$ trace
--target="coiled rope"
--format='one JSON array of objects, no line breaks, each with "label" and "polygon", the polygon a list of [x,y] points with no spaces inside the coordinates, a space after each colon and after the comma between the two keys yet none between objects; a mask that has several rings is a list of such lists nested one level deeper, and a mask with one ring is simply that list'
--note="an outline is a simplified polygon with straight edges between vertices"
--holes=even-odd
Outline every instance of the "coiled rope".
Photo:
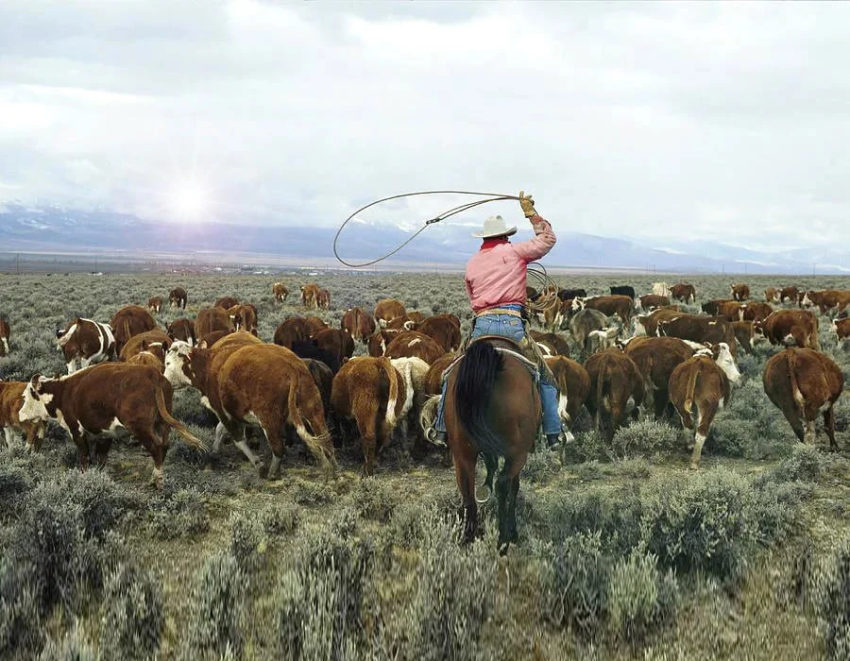
[{"label": "coiled rope", "polygon": [[[361,268],[373,265],[385,260],[399,252],[430,226],[450,217],[488,203],[506,200],[519,200],[519,196],[497,193],[449,190],[434,190],[399,194],[379,199],[361,207],[348,216],[336,232],[333,242],[333,252],[336,259],[344,265],[353,268]],[[365,210],[385,202],[403,198],[429,195],[448,194],[482,196],[486,199],[476,200],[453,207],[425,221],[421,227],[404,241],[392,250],[377,258],[362,262],[352,262],[340,257],[338,244],[343,231],[349,223]],[[528,301],[527,306],[534,311],[540,311],[551,305],[553,297],[557,298],[557,288],[540,263],[528,268],[529,280],[539,285],[541,294],[536,302]]]}]

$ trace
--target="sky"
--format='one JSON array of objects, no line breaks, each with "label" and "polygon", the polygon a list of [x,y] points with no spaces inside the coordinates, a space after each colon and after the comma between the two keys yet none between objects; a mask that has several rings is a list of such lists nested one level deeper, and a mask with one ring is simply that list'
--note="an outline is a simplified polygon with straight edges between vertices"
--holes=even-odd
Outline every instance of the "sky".
[{"label": "sky", "polygon": [[[449,189],[534,193],[539,211],[558,229],[648,240],[661,247],[705,240],[766,249],[845,244],[850,238],[847,185],[850,180],[850,39],[850,5],[843,3],[537,3],[525,2],[283,3],[252,0],[127,0],[79,1],[4,0],[0,5],[0,201],[105,209],[176,222],[212,221],[278,225],[334,225],[371,200],[405,191]],[[377,219],[409,224],[439,209],[439,198],[373,210]],[[522,220],[517,207],[498,208],[515,222]]]}]

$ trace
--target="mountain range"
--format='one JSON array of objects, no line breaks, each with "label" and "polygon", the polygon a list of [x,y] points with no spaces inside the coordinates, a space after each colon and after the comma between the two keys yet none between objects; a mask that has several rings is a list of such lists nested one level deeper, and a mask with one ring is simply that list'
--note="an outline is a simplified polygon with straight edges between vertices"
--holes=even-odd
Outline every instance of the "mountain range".
[{"label": "mountain range", "polygon": [[[30,207],[14,203],[0,207],[0,252],[144,254],[184,255],[196,260],[215,262],[216,255],[262,255],[270,258],[302,259],[306,263],[333,260],[332,246],[336,228],[302,225],[238,225],[209,222],[177,224],[108,211],[87,211],[50,206]],[[645,244],[639,239],[623,239],[566,231],[556,227],[559,241],[543,262],[550,268],[600,269],[695,273],[804,274],[850,273],[850,253],[837,249],[822,251],[803,248],[772,253],[718,243],[672,243],[670,248]],[[462,265],[477,248],[477,241],[470,237],[472,227],[449,222],[428,229],[382,266],[386,268],[434,265]],[[410,232],[391,225],[356,222],[346,228],[339,242],[341,256],[351,261],[366,260],[387,253],[409,237]],[[531,229],[519,232],[515,240],[530,239]]]}]

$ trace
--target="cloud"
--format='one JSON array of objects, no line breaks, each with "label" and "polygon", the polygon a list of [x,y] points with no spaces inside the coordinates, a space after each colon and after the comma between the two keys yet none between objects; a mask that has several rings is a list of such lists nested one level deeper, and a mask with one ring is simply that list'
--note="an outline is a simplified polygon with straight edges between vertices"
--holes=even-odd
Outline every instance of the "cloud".
[{"label": "cloud", "polygon": [[[841,69],[850,52],[844,33],[850,6],[817,3],[284,3],[235,0],[228,2],[46,2],[23,0],[0,4],[0,200],[46,201],[85,208],[108,208],[158,218],[173,218],[174,182],[191,181],[208,190],[211,221],[332,225],[372,199],[407,190],[453,188],[504,191],[531,189],[556,227],[611,236],[650,237],[660,246],[698,238],[775,248],[850,240],[845,189],[850,169],[843,147],[849,139],[850,82]],[[439,211],[438,201],[417,200],[372,212],[370,217],[409,223]],[[488,211],[457,220],[480,220]]]}]

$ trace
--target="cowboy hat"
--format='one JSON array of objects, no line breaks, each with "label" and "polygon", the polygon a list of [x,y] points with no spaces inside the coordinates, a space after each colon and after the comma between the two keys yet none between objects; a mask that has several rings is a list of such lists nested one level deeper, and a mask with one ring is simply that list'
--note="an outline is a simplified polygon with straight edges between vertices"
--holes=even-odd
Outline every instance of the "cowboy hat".
[{"label": "cowboy hat", "polygon": [[473,237],[484,239],[515,235],[517,230],[517,226],[507,227],[505,221],[499,214],[486,219],[481,232],[473,233]]}]

